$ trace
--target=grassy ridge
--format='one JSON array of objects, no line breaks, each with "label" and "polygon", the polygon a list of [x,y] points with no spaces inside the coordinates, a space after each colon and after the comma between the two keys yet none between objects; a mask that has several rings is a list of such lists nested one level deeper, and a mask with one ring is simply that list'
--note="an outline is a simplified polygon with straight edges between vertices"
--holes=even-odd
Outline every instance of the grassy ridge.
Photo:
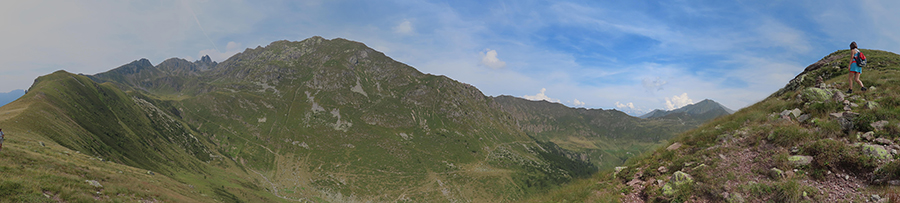
[{"label": "grassy ridge", "polygon": [[[857,92],[847,97],[850,102],[860,104],[875,102],[879,107],[853,107],[852,111],[860,115],[851,120],[854,125],[849,129],[842,129],[839,119],[828,114],[843,111],[844,105],[831,102],[809,102],[798,98],[801,90],[815,85],[816,77],[823,76],[825,85],[840,91],[848,89],[846,65],[849,60],[849,50],[841,50],[827,56],[799,75],[785,87],[764,100],[728,116],[721,117],[680,135],[669,142],[684,144],[676,150],[661,148],[626,163],[627,168],[617,173],[610,171],[595,175],[592,179],[577,182],[530,200],[534,202],[607,202],[628,201],[671,202],[704,201],[720,202],[735,201],[809,202],[866,201],[875,193],[881,197],[900,198],[897,187],[883,185],[885,181],[900,178],[897,158],[881,160],[864,152],[863,144],[873,144],[856,136],[874,130],[875,136],[896,142],[900,134],[897,125],[900,121],[899,83],[900,71],[900,55],[876,50],[863,50],[870,62],[861,76],[863,83],[876,88],[866,92]],[[656,179],[666,184],[674,171],[683,171],[693,176],[695,184],[675,188],[672,194],[664,194],[663,185],[657,184]],[[812,116],[805,122],[781,119],[776,113],[796,108]],[[813,156],[813,163],[803,166],[794,165],[788,158],[795,155]],[[869,124],[883,119],[889,123],[884,129],[876,130]],[[786,175],[773,175],[771,168],[784,170]],[[666,172],[660,172],[659,167],[666,167]],[[862,187],[847,186],[858,184]],[[640,185],[639,189],[630,185]]]}]

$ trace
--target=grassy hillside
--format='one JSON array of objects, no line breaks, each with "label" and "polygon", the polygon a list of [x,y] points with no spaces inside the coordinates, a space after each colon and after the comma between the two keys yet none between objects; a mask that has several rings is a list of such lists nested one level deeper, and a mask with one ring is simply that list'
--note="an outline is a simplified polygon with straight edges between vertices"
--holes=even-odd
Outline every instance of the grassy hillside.
[{"label": "grassy hillside", "polygon": [[[804,202],[834,202],[897,201],[900,182],[900,163],[897,152],[900,134],[900,82],[900,55],[876,50],[863,50],[869,60],[869,67],[864,68],[861,79],[867,86],[874,87],[865,92],[857,90],[841,99],[833,96],[836,92],[845,92],[848,88],[846,69],[850,51],[841,49],[809,67],[783,88],[766,99],[731,115],[716,119],[671,140],[668,146],[630,161],[617,171],[600,172],[591,179],[570,184],[563,188],[530,200],[536,202]],[[784,110],[799,110],[799,115],[792,115]],[[684,174],[690,177],[690,181],[685,181]],[[821,83],[816,80],[820,75],[823,79]]]},{"label": "grassy hillside", "polygon": [[[575,159],[553,143],[537,142],[517,127],[508,114],[498,109],[499,105],[474,87],[442,76],[423,74],[359,43],[341,39],[327,40],[316,37],[299,42],[281,41],[240,53],[218,64],[205,59],[196,63],[172,58],[153,67],[145,58],[104,73],[88,76],[70,74],[63,71],[40,77],[24,97],[0,109],[0,124],[6,132],[11,153],[26,154],[34,158],[1,155],[12,160],[0,166],[27,172],[0,171],[0,176],[12,177],[0,191],[8,191],[20,198],[49,200],[58,193],[63,201],[162,199],[166,201],[188,201],[263,202],[296,200],[310,202],[497,202],[517,200],[580,177],[587,177],[596,170],[590,163]],[[31,159],[49,164],[65,164],[83,171],[80,176],[56,166],[23,168],[21,159]],[[97,166],[55,155],[65,151],[98,160],[102,164]],[[131,185],[145,180],[126,171],[137,171],[159,180],[148,185],[166,188],[157,189]],[[81,178],[99,181],[106,188],[122,187],[113,195],[92,187]],[[69,178],[64,181],[27,182],[41,176]],[[34,151],[34,139],[56,150]]]}]

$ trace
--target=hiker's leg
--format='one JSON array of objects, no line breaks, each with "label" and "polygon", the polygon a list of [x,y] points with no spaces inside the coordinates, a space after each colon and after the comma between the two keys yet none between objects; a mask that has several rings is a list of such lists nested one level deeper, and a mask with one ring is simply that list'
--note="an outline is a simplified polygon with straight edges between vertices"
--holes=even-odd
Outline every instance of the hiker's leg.
[{"label": "hiker's leg", "polygon": [[848,82],[849,80],[849,89],[852,90],[853,88],[854,80],[854,76],[855,72],[851,71],[850,71],[848,75],[849,75]]},{"label": "hiker's leg", "polygon": [[864,87],[864,86],[860,79],[859,78],[861,74],[862,73],[857,73],[855,74],[855,78],[856,82],[861,86],[859,87]]}]

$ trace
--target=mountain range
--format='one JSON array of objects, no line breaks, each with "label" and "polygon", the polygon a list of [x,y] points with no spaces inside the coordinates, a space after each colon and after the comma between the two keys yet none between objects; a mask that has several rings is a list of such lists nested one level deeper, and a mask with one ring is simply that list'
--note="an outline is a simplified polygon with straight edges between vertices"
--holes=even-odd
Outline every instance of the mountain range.
[{"label": "mountain range", "polygon": [[678,133],[695,127],[710,117],[692,117],[640,119],[615,110],[571,108],[558,104],[505,96],[487,97],[473,86],[442,76],[426,74],[355,41],[315,37],[300,41],[276,41],[264,47],[249,48],[219,63],[206,56],[196,61],[172,58],[155,65],[143,58],[99,74],[82,75],[59,71],[37,78],[24,96],[0,108],[0,124],[7,136],[0,157],[0,195],[11,201],[152,201],[197,202],[499,202],[520,201],[578,179],[588,178],[599,169],[609,169],[664,143]]}]

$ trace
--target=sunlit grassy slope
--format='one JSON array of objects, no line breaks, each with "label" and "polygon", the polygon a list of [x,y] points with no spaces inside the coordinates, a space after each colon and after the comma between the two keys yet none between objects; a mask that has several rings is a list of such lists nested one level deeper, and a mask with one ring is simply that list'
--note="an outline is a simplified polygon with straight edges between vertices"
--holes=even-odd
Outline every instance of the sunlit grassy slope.
[{"label": "sunlit grassy slope", "polygon": [[[732,115],[721,117],[680,135],[670,141],[667,145],[678,143],[681,147],[671,149],[661,148],[623,164],[626,168],[617,173],[611,170],[595,174],[593,178],[571,183],[562,188],[531,199],[532,202],[785,202],[864,202],[874,200],[872,195],[897,201],[900,197],[893,181],[900,179],[900,162],[896,154],[887,158],[871,149],[884,145],[889,155],[900,139],[900,55],[876,50],[862,50],[869,57],[869,66],[864,69],[861,80],[872,89],[863,93],[857,87],[846,99],[854,105],[847,105],[856,116],[846,117],[844,128],[840,118],[830,114],[846,112],[844,103],[829,99],[820,102],[800,93],[816,84],[816,78],[823,77],[826,90],[843,92],[848,89],[847,74],[848,50],[841,50],[831,54],[808,68],[782,89],[767,98]],[[666,194],[665,188],[677,170],[693,176],[693,184],[675,185],[670,183],[671,193]],[[802,122],[796,117],[782,118],[781,111],[798,109],[811,117]],[[813,158],[811,164],[805,165],[792,161],[794,156],[809,156]],[[888,121],[884,128],[876,129],[871,124],[877,121]],[[861,135],[867,132],[874,132],[872,140]],[[775,174],[773,167],[784,172]]]}]

